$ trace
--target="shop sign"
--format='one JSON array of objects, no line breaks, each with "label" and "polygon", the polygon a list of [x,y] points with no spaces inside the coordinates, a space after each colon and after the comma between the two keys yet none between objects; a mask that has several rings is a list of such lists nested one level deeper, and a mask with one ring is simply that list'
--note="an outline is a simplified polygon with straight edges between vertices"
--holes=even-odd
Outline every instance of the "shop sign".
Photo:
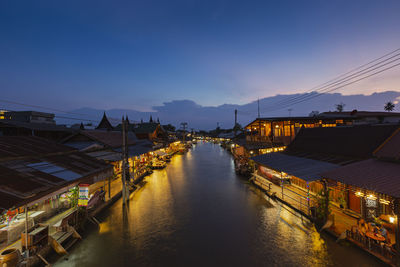
[{"label": "shop sign", "polygon": [[89,198],[89,184],[80,184],[79,187],[79,191],[78,206],[85,206],[85,208],[88,204]]},{"label": "shop sign", "polygon": [[366,207],[371,208],[376,208],[377,206],[377,202],[376,200],[367,198],[366,201]]}]

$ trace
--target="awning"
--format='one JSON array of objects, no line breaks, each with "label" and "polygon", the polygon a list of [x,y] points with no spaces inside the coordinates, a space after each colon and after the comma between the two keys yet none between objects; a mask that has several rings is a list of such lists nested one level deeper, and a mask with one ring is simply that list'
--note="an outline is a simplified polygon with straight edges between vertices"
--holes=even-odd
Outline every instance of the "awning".
[{"label": "awning", "polygon": [[153,150],[152,149],[151,147],[150,147],[138,145],[134,146],[132,146],[128,148],[128,153],[129,157],[138,156],[145,154]]},{"label": "awning", "polygon": [[314,181],[322,178],[321,173],[340,167],[339,165],[321,161],[289,155],[282,153],[277,152],[273,153],[259,155],[251,158],[255,162],[266,167],[273,169],[280,172],[284,172],[290,175],[295,176],[302,179],[306,181]]},{"label": "awning", "polygon": [[400,197],[400,164],[398,163],[387,162],[373,159],[366,160],[351,164],[332,170],[324,172],[322,174],[324,178],[328,178],[346,184],[388,195],[394,197]]}]

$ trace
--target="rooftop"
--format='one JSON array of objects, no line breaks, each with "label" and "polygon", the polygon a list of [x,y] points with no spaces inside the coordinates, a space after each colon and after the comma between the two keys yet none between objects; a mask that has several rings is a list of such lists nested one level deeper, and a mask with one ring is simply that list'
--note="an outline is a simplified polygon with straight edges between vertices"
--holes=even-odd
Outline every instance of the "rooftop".
[{"label": "rooftop", "polygon": [[285,153],[314,159],[326,161],[338,164],[347,164],[356,161],[373,157],[373,152],[389,137],[400,127],[397,125],[384,124],[386,125],[364,125],[340,127],[334,127],[302,128],[291,143],[286,149]]},{"label": "rooftop", "polygon": [[395,131],[396,132],[386,140],[386,142],[377,149],[374,154],[378,158],[391,160],[398,161],[400,160],[400,128]]},{"label": "rooftop", "polygon": [[0,127],[8,127],[23,128],[31,130],[44,131],[56,131],[60,132],[61,131],[66,132],[70,132],[71,133],[75,131],[74,129],[68,128],[62,125],[59,125],[47,123],[42,123],[24,122],[12,120],[0,120]]},{"label": "rooftop", "polygon": [[[62,143],[72,147],[77,148],[81,150],[92,146],[96,144],[105,146],[109,148],[114,148],[122,146],[122,132],[118,131],[89,130],[81,130],[81,131],[62,140]],[[132,145],[136,143],[137,139],[133,132],[128,132],[128,145]]]},{"label": "rooftop", "polygon": [[366,160],[344,166],[339,168],[324,172],[321,174],[324,178],[328,178],[334,180],[347,184],[385,194],[395,197],[400,197],[400,181],[399,177],[400,169],[400,164],[382,161],[375,159]]},{"label": "rooftop", "polygon": [[314,181],[323,177],[319,174],[322,172],[334,169],[338,167],[338,165],[326,162],[305,158],[293,156],[282,153],[276,152],[278,153],[272,153],[260,155],[250,158],[257,163],[280,172],[284,172],[289,174],[300,178],[306,181]]},{"label": "rooftop", "polygon": [[1,208],[8,208],[35,200],[44,195],[51,193],[59,188],[72,183],[93,179],[94,176],[112,174],[112,166],[73,149],[69,147],[36,137],[14,137],[4,136],[0,138],[0,191],[3,195],[10,195],[9,199],[14,199],[11,204],[6,206],[2,201]]}]

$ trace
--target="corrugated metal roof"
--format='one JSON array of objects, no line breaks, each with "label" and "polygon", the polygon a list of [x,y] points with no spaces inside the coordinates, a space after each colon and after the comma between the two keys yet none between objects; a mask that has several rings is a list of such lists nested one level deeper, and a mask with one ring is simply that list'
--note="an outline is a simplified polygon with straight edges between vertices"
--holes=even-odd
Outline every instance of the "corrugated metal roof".
[{"label": "corrugated metal roof", "polygon": [[339,165],[334,164],[305,158],[288,155],[278,152],[276,153],[272,153],[260,155],[250,158],[255,162],[280,172],[284,172],[302,179],[306,181],[314,181],[322,178],[320,173],[326,171],[339,167]]},{"label": "corrugated metal roof", "polygon": [[112,166],[68,147],[43,139],[36,137],[12,137],[6,136],[0,138],[0,191],[5,192],[25,201],[34,201],[37,197],[73,182],[89,179],[95,175],[102,175],[112,170]]},{"label": "corrugated metal roof", "polygon": [[0,159],[11,157],[36,156],[43,154],[55,153],[64,152],[71,152],[75,150],[65,146],[52,141],[45,140],[41,138],[37,137],[29,136],[0,136]]},{"label": "corrugated metal roof", "polygon": [[120,152],[110,151],[97,151],[93,152],[90,152],[86,154],[97,159],[105,160],[106,161],[113,162],[122,160],[122,155]]},{"label": "corrugated metal roof", "polygon": [[94,141],[81,141],[83,142],[76,141],[73,141],[69,142],[65,142],[64,145],[80,150],[82,150],[81,151],[93,146],[97,145],[100,146],[100,144]]},{"label": "corrugated metal roof", "polygon": [[321,174],[324,178],[328,178],[343,183],[385,194],[395,197],[400,197],[400,164],[382,161],[375,159],[366,160],[351,164],[335,169],[323,172]]}]

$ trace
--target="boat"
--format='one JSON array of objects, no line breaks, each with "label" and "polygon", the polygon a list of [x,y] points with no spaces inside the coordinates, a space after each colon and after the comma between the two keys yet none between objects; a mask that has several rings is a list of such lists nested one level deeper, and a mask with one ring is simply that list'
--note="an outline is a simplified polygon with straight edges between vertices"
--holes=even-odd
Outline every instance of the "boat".
[{"label": "boat", "polygon": [[163,161],[157,160],[153,160],[151,166],[152,169],[162,169],[166,167],[166,163]]}]

